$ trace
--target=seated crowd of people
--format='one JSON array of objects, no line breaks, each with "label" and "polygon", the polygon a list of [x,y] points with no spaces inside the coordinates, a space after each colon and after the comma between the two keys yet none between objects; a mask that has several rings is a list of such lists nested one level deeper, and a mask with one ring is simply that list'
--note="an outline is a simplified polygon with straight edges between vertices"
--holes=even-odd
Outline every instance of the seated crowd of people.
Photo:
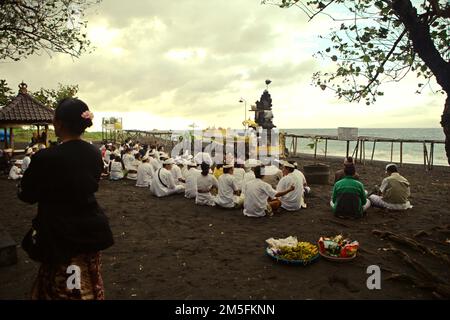
[{"label": "seated crowd of people", "polygon": [[[186,153],[173,159],[164,150],[164,146],[144,145],[127,140],[123,145],[103,144],[100,149],[104,164],[104,176],[112,180],[130,179],[136,181],[136,186],[150,189],[151,194],[157,197],[164,197],[176,194],[184,194],[185,198],[194,200],[197,205],[216,206],[229,209],[236,208],[243,208],[243,215],[251,217],[261,217],[281,210],[296,211],[307,207],[305,198],[311,191],[303,174],[298,168],[298,163],[291,161],[277,161],[249,159],[245,161],[241,159],[235,160],[233,155],[229,154],[225,157],[225,163],[214,163],[210,154],[206,152],[200,152],[193,156]],[[344,160],[343,169],[336,172],[330,204],[335,215],[341,217],[362,217],[370,206],[394,210],[405,210],[412,207],[409,201],[410,187],[408,180],[399,174],[396,164],[388,164],[385,169],[386,176],[382,181],[381,186],[368,193],[361,181],[352,158],[348,157]],[[12,149],[0,150],[0,166],[9,179],[20,180],[31,161],[32,155],[39,150],[27,147],[24,159],[12,161]]]},{"label": "seated crowd of people", "polygon": [[[298,164],[292,161],[261,161],[253,159],[235,161],[234,157],[229,153],[225,158],[225,163],[214,163],[210,154],[206,152],[199,152],[194,156],[186,154],[172,159],[161,147],[142,145],[128,141],[123,145],[117,147],[106,143],[101,149],[105,164],[105,174],[109,174],[110,180],[129,179],[136,180],[136,186],[149,188],[152,195],[160,198],[176,194],[184,194],[185,198],[192,199],[199,205],[216,206],[228,209],[243,208],[243,214],[250,217],[259,217],[272,214],[280,210],[297,211],[307,207],[305,197],[311,191],[303,174],[298,168]],[[396,164],[389,164],[386,168],[387,177],[383,181],[380,188],[369,194],[360,180],[351,156],[345,159],[343,169],[336,172],[330,206],[337,217],[361,217],[370,206],[396,210],[411,208],[408,198],[410,194],[408,181],[398,173]]]},{"label": "seated crowd of people", "polygon": [[31,162],[32,155],[38,151],[38,147],[34,147],[32,148],[30,147],[26,149],[24,159],[19,159],[13,160],[13,150],[9,148],[9,149],[0,150],[0,170],[3,174],[8,175],[8,179],[17,180],[21,179],[24,173],[27,169]]}]

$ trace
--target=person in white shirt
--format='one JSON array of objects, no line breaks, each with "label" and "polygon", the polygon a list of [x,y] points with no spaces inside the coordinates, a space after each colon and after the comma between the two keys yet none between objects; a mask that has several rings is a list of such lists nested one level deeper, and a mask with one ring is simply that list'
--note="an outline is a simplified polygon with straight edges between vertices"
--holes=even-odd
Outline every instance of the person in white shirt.
[{"label": "person in white shirt", "polygon": [[263,176],[263,166],[258,166],[253,169],[255,174],[256,179],[252,180],[247,183],[243,214],[249,217],[262,217],[266,215],[270,216],[277,211],[281,204],[280,200],[276,199],[278,197],[282,197],[295,190],[295,186],[291,185],[288,189],[278,192],[275,190],[267,183],[262,180]]},{"label": "person in white shirt", "polygon": [[195,201],[196,205],[215,206],[216,202],[216,197],[211,194],[211,189],[214,188],[218,189],[218,182],[216,178],[212,175],[210,171],[210,167],[207,163],[203,162],[201,165],[201,174],[197,176],[197,182],[196,180],[197,189],[197,193]]},{"label": "person in white shirt", "polygon": [[139,153],[139,152],[141,148],[139,144],[137,142],[137,145],[136,143],[132,149],[132,152],[131,152],[133,156],[134,156]]},{"label": "person in white shirt", "polygon": [[189,169],[188,164],[192,164],[193,163],[197,168],[197,164],[191,161],[188,160],[190,159],[182,159],[183,165],[181,168],[181,173],[184,179],[185,178],[186,180],[188,172]]},{"label": "person in white shirt", "polygon": [[186,166],[187,166],[188,170],[185,177],[185,198],[191,199],[196,198],[197,194],[197,181],[199,174],[200,176],[200,171],[195,167],[197,167],[196,163],[192,162],[188,162]]},{"label": "person in white shirt", "polygon": [[235,177],[237,185],[240,191],[243,187],[244,177],[246,172],[244,168],[243,169],[243,165],[239,164],[236,163],[233,172],[233,176]]},{"label": "person in white shirt", "polygon": [[239,189],[237,185],[235,177],[233,175],[233,164],[223,165],[223,174],[219,177],[218,182],[218,194],[215,200],[216,205],[220,206],[224,208],[233,208],[238,207],[241,203],[240,198],[238,195]]},{"label": "person in white shirt", "polygon": [[174,163],[173,159],[169,158],[163,162],[163,167],[159,169],[155,172],[152,180],[150,189],[152,194],[158,197],[165,197],[174,194],[184,193],[185,186],[181,185],[176,185],[173,176],[171,172],[172,166]]},{"label": "person in white shirt", "polygon": [[111,151],[111,145],[108,145],[106,148],[103,159],[104,163],[108,166],[109,166]]},{"label": "person in white shirt", "polygon": [[114,180],[115,181],[123,179],[124,175],[124,167],[122,162],[120,156],[111,155],[111,159],[109,167],[110,176],[110,180]]},{"label": "person in white shirt", "polygon": [[22,172],[21,168],[22,164],[22,160],[16,160],[14,164],[10,169],[8,179],[14,180],[18,180],[22,178],[23,175]]},{"label": "person in white shirt", "polygon": [[242,185],[242,194],[245,195],[246,187],[248,183],[249,182],[256,179],[254,172],[252,169],[250,169],[245,173],[244,178]]},{"label": "person in white shirt", "polygon": [[26,151],[25,156],[22,160],[22,166],[21,164],[22,173],[24,173],[27,169],[31,162],[31,157],[32,153],[33,153],[31,148],[28,148]]},{"label": "person in white shirt", "polygon": [[155,172],[160,168],[162,167],[160,161],[159,161],[154,157],[156,157],[156,153],[154,151],[149,153],[150,159],[150,161],[149,162]]},{"label": "person in white shirt", "polygon": [[158,146],[156,153],[156,157],[161,163],[162,164],[163,160],[164,162],[163,158],[168,158],[168,157],[165,152],[164,150],[164,146]]},{"label": "person in white shirt", "polygon": [[154,173],[153,167],[151,166],[149,162],[149,158],[145,156],[145,157],[142,158],[142,162],[139,166],[137,170],[137,177],[136,186],[139,187],[149,187]]},{"label": "person in white shirt", "polygon": [[172,166],[171,172],[174,178],[175,182],[176,185],[180,185],[186,182],[185,181],[185,180],[182,174],[182,173],[181,169],[179,165],[181,165],[181,159],[176,159],[174,164]]},{"label": "person in white shirt", "polygon": [[275,190],[279,182],[283,176],[282,171],[274,164],[267,162],[267,165],[264,166],[264,169],[265,173],[263,177],[263,180],[268,183],[272,186]]},{"label": "person in white shirt", "polygon": [[251,181],[255,179],[256,179],[255,175],[252,169],[257,166],[261,164],[258,160],[250,159],[244,163],[244,173],[243,178],[241,183],[241,187],[240,202],[243,203],[245,199],[245,197],[246,185]]},{"label": "person in white shirt", "polygon": [[294,174],[295,166],[289,162],[285,161],[282,168],[283,178],[279,182],[276,191],[280,192],[287,189],[291,186],[295,186],[295,190],[281,197],[280,198],[282,208],[288,211],[295,211],[299,210],[302,206],[303,200],[303,180],[300,179]]},{"label": "person in white shirt", "polygon": [[302,180],[303,184],[304,191],[304,195],[307,195],[311,193],[311,188],[307,185],[307,181],[305,176],[304,175],[298,168],[298,163],[296,162],[289,162],[293,164],[295,168],[294,173],[298,178]]},{"label": "person in white shirt", "polygon": [[122,158],[122,161],[124,165],[125,169],[125,170],[129,171],[128,170],[132,169],[132,163],[134,162],[135,158],[131,153],[133,151],[130,149],[126,149],[125,153]]},{"label": "person in white shirt", "polygon": [[127,179],[133,180],[137,180],[137,172],[138,168],[141,163],[140,158],[141,160],[141,156],[140,153],[138,153],[134,155],[134,161],[129,164],[129,166],[127,170]]},{"label": "person in white shirt", "polygon": [[111,149],[112,154],[116,155],[115,156],[119,157],[121,156],[121,152],[120,148],[118,148],[114,146]]}]

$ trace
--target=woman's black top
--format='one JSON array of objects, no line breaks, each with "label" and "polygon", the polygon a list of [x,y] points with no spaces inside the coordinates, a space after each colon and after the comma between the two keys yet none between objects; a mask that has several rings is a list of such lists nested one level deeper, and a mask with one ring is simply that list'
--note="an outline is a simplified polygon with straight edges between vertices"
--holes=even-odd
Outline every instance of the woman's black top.
[{"label": "woman's black top", "polygon": [[79,140],[72,140],[50,149],[41,150],[35,154],[21,181],[19,192],[20,199],[31,204],[38,203],[38,212],[32,223],[38,235],[37,240],[39,247],[44,249],[43,256],[39,260],[43,262],[65,262],[72,257],[85,253],[93,253],[110,247],[114,242],[108,220],[96,200],[94,193],[98,191],[100,177],[103,170],[103,161],[99,150],[85,141]]}]

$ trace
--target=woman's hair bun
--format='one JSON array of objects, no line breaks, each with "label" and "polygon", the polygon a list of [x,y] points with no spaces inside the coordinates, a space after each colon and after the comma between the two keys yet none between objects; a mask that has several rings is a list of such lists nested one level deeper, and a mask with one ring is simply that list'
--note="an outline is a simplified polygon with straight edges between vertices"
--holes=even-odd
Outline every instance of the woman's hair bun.
[{"label": "woman's hair bun", "polygon": [[93,125],[92,118],[93,120],[93,114],[89,109],[86,103],[76,98],[65,98],[59,102],[57,107],[55,111],[55,118],[63,123],[64,127],[68,130],[73,134],[81,135],[85,130],[87,128]]}]

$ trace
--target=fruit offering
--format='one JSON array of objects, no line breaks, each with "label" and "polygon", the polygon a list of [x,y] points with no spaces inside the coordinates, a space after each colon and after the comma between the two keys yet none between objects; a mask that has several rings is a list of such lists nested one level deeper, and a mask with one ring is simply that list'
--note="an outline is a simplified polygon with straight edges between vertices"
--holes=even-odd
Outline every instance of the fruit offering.
[{"label": "fruit offering", "polygon": [[309,260],[313,258],[318,254],[318,250],[317,246],[311,243],[307,242],[298,242],[296,246],[292,247],[281,247],[278,256],[284,259],[289,260]]},{"label": "fruit offering", "polygon": [[332,238],[326,237],[321,237],[318,242],[321,253],[332,257],[345,258],[350,258],[355,256],[359,247],[358,241],[353,241],[349,239],[345,239],[342,235],[338,235]]},{"label": "fruit offering", "polygon": [[299,242],[296,237],[290,237],[282,239],[277,239],[271,238],[266,240],[267,244],[269,245],[268,249],[272,256],[291,261],[309,261],[318,256],[318,249],[317,245],[307,242]]}]

